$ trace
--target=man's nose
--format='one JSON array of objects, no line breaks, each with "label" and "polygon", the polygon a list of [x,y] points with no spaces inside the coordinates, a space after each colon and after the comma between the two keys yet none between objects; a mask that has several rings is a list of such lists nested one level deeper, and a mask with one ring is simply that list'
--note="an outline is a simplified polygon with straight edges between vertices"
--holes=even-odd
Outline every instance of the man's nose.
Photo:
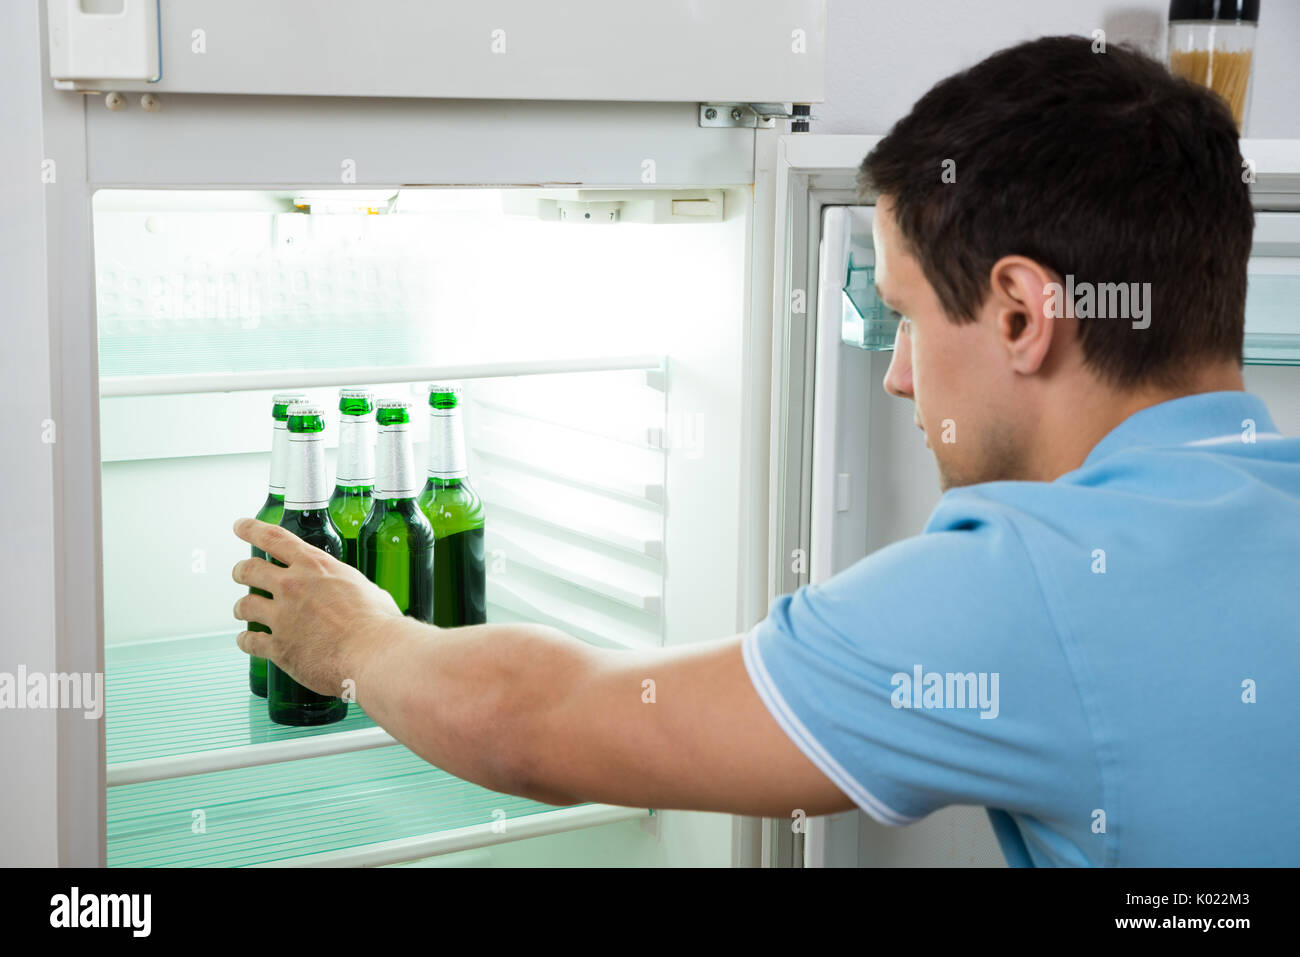
[{"label": "man's nose", "polygon": [[891,361],[883,381],[884,390],[895,397],[914,399],[913,391],[912,368],[910,358],[910,340],[900,323],[896,336]]}]

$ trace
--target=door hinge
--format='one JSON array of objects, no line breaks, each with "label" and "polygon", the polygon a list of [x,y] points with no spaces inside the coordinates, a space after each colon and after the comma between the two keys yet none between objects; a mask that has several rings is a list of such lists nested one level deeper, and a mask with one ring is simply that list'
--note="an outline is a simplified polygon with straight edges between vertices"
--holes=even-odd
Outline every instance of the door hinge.
[{"label": "door hinge", "polygon": [[809,104],[793,104],[788,112],[783,104],[763,103],[700,103],[698,121],[700,127],[717,128],[774,128],[778,118],[791,120],[791,132],[807,132],[812,118]]}]

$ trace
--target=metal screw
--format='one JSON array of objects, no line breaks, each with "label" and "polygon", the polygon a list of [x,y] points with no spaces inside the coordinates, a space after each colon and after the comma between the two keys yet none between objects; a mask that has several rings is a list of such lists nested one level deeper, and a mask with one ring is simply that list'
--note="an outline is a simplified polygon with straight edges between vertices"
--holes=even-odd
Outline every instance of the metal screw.
[{"label": "metal screw", "polygon": [[152,93],[146,93],[141,96],[141,106],[144,111],[149,112],[157,112],[161,107],[161,102],[158,96]]},{"label": "metal screw", "polygon": [[105,96],[104,103],[107,109],[111,111],[120,111],[126,106],[126,98],[120,92],[110,92]]},{"label": "metal screw", "polygon": [[741,120],[743,114],[739,107],[737,107],[732,109],[730,115],[732,120],[737,122]]},{"label": "metal screw", "polygon": [[705,118],[710,121],[716,119],[717,115],[717,110],[713,108],[707,108],[705,112]]}]

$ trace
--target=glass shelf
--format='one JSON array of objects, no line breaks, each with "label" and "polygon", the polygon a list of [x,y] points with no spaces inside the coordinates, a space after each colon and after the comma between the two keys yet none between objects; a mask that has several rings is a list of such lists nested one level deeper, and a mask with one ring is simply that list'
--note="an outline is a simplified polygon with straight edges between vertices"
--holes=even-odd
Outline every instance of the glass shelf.
[{"label": "glass shelf", "polygon": [[290,370],[331,369],[344,365],[382,368],[392,364],[394,356],[412,356],[427,351],[428,343],[404,317],[355,316],[314,318],[310,327],[298,316],[267,316],[251,329],[237,319],[212,319],[205,323],[141,318],[113,323],[102,331],[99,339],[100,373],[107,378],[164,374],[179,375]]},{"label": "glass shelf", "polygon": [[650,815],[650,810],[585,804],[562,808],[481,788],[433,766],[396,742],[354,705],[345,721],[323,728],[292,728],[271,723],[264,702],[247,691],[247,658],[235,648],[231,633],[109,646],[105,713],[108,758],[107,863],[111,866],[245,866],[280,863],[380,864]]},{"label": "glass shelf", "polygon": [[[1300,214],[1262,210],[1256,212],[1256,229],[1249,266],[1243,356],[1246,365],[1300,365],[1300,313],[1296,305],[1300,291]],[[833,207],[827,210],[823,238],[829,279],[843,278],[841,297],[841,338],[844,343],[869,351],[891,351],[899,319],[875,294],[872,239],[870,233],[873,207]]]},{"label": "glass shelf", "polygon": [[107,862],[109,866],[248,866],[336,852],[448,830],[503,822],[508,837],[512,821],[556,810],[553,806],[494,792],[462,780],[430,765],[402,746],[111,788],[107,792]]},{"label": "glass shelf", "polygon": [[[329,726],[296,728],[275,724],[268,719],[265,699],[253,695],[248,689],[248,659],[235,646],[233,633],[107,647],[106,679],[106,740],[109,780],[133,763],[288,742],[378,727],[356,704],[350,706],[347,719]],[[187,773],[217,769],[192,766]]]},{"label": "glass shelf", "polygon": [[[1279,255],[1255,256],[1249,266],[1246,312],[1246,324],[1243,350],[1245,363],[1249,365],[1300,365],[1300,268],[1300,261],[1293,255],[1300,252],[1300,240],[1290,245],[1257,242],[1257,250],[1261,245],[1269,252],[1290,252],[1291,256]],[[1265,224],[1273,228],[1278,219],[1275,213]]]},{"label": "glass shelf", "polygon": [[[1255,272],[1251,274],[1247,310],[1247,324],[1243,347],[1244,363],[1248,365],[1300,365],[1300,314],[1295,310],[1297,274],[1270,275]],[[892,351],[899,320],[874,294],[874,266],[855,261],[856,251],[849,254],[847,275],[842,292],[842,342],[869,351]]]},{"label": "glass shelf", "polygon": [[1244,344],[1244,364],[1251,365],[1300,366],[1300,334],[1246,334]]}]

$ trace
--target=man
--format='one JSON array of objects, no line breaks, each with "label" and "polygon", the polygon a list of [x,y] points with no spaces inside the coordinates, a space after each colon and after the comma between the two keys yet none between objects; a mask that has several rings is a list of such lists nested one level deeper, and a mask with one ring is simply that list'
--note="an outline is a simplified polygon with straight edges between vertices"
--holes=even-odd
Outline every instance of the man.
[{"label": "man", "polygon": [[[241,633],[240,648],[272,659],[311,689],[334,694],[351,678],[367,714],[430,763],[488,787],[558,804],[586,801],[786,817],[797,807],[811,816],[859,807],[887,825],[907,824],[951,803],[986,805],[1010,863],[1083,865],[1300,864],[1296,736],[1300,702],[1291,685],[1300,668],[1300,441],[1279,436],[1261,400],[1242,391],[1243,314],[1253,217],[1233,120],[1221,102],[1138,54],[1073,38],[1044,38],[999,53],[932,88],[862,163],[863,186],[877,193],[875,237],[878,294],[903,317],[884,388],[911,401],[947,491],[921,535],[880,550],[827,582],[779,599],[750,634],[686,647],[638,652],[595,649],[546,626],[499,624],[444,631],[399,616],[391,600],[354,571],[274,527],[241,519],[235,532],[288,565],[242,560],[233,578],[275,596],[240,598],[235,617],[268,623],[272,634]],[[642,703],[641,682],[654,678],[658,703]]]}]

